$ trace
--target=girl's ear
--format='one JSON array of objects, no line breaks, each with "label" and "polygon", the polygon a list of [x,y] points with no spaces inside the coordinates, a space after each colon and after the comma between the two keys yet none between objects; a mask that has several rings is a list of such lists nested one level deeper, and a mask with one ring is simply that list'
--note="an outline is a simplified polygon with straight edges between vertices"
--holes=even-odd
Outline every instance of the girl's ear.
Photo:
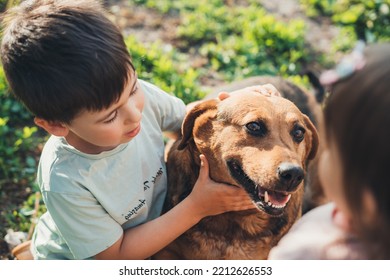
[{"label": "girl's ear", "polygon": [[55,136],[64,137],[68,134],[69,130],[63,123],[53,121],[49,121],[36,117],[34,119],[35,124],[38,126],[42,128],[50,134]]},{"label": "girl's ear", "polygon": [[374,196],[370,189],[369,190],[368,188],[364,190],[362,197],[362,205],[363,209],[362,213],[364,213],[363,218],[365,223],[369,223],[375,220],[375,219],[378,215],[378,211],[376,201]]}]

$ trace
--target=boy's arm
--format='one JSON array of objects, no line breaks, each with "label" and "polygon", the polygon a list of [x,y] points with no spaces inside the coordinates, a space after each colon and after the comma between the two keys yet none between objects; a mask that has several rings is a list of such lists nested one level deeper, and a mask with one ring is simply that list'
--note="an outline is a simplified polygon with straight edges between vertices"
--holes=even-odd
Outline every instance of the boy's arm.
[{"label": "boy's arm", "polygon": [[209,178],[208,163],[202,154],[201,159],[203,163],[201,167],[199,177],[192,192],[187,198],[163,215],[153,220],[125,231],[121,238],[113,245],[95,256],[96,259],[144,259],[148,258],[166,246],[191,227],[207,216],[215,215],[230,211],[247,210],[255,207],[251,200],[243,189],[214,182]]}]

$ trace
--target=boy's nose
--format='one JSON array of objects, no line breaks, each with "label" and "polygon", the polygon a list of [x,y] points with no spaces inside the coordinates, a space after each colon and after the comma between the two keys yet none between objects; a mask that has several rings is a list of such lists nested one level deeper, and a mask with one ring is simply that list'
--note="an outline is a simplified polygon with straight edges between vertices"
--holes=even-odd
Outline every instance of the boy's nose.
[{"label": "boy's nose", "polygon": [[142,113],[141,111],[134,102],[128,102],[128,103],[125,109],[125,118],[124,116],[125,123],[132,123],[139,122],[141,119]]}]

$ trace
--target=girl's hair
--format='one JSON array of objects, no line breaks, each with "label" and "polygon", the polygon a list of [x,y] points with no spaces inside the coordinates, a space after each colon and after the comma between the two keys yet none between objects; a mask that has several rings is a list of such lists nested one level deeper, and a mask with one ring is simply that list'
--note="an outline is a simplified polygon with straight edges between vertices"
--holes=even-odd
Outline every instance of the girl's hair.
[{"label": "girl's hair", "polygon": [[[344,193],[349,207],[354,216],[353,221],[359,235],[366,244],[370,258],[381,259],[390,259],[390,253],[390,171],[389,167],[390,153],[390,43],[382,43],[367,47],[364,52],[365,66],[348,78],[337,82],[332,86],[329,97],[324,109],[326,133],[328,141],[334,141],[340,153],[343,169]],[[368,225],[365,221],[362,204],[364,191],[368,190],[373,194],[377,208],[377,219]]]},{"label": "girl's hair", "polygon": [[5,26],[1,48],[1,57],[6,76],[11,89],[17,98],[36,116],[49,121],[57,121],[68,123],[79,113],[84,110],[94,111],[106,108],[117,100],[122,92],[130,74],[135,71],[121,33],[119,29],[106,17],[103,9],[98,1],[58,0],[34,0],[24,2],[19,6],[12,9],[7,12],[4,19]]}]

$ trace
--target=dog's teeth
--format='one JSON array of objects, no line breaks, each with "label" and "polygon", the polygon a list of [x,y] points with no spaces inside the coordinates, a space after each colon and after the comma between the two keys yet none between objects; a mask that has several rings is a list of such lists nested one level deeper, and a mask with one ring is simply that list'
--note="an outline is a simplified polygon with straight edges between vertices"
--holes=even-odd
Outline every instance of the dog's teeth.
[{"label": "dog's teeth", "polygon": [[270,207],[278,209],[283,208],[285,207],[287,203],[290,199],[291,198],[291,194],[288,195],[286,200],[285,203],[278,205],[280,204],[275,204],[271,202],[270,196],[267,190],[266,192],[265,190],[264,195],[264,203]]},{"label": "dog's teeth", "polygon": [[267,191],[265,191],[264,195],[264,199],[265,203],[268,203],[269,199],[269,196]]}]

